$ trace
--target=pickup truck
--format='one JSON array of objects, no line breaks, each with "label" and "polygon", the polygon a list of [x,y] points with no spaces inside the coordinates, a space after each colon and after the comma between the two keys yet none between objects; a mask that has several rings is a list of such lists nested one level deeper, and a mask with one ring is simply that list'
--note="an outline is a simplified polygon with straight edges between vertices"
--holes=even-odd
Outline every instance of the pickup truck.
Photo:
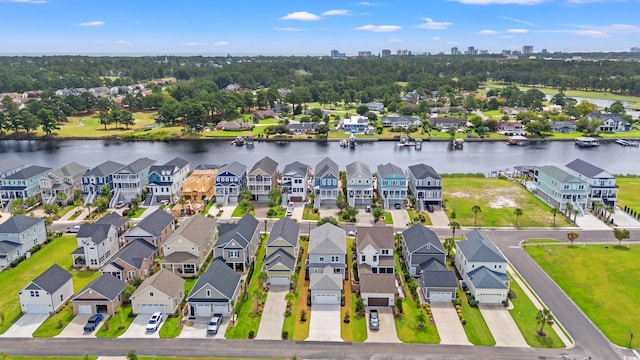
[{"label": "pickup truck", "polygon": [[371,309],[369,315],[369,329],[372,330],[379,330],[379,326],[380,324],[379,322],[378,311],[374,309]]}]

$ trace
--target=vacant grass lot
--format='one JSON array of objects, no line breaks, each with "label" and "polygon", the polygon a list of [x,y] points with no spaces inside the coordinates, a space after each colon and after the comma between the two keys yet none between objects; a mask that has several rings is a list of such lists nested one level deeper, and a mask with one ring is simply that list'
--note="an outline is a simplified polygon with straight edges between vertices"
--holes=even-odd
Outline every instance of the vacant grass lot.
[{"label": "vacant grass lot", "polygon": [[[0,325],[0,333],[4,333],[19,317],[21,312],[19,300],[17,293],[32,280],[54,264],[57,264],[70,272],[72,263],[71,252],[77,248],[77,239],[73,236],[63,236],[52,241],[19,265],[14,269],[6,269],[0,273],[0,308],[4,315],[4,323]],[[89,282],[94,279],[90,276],[86,277],[85,272],[72,272],[74,285],[74,290],[78,291]],[[91,272],[93,275],[98,273]]]},{"label": "vacant grass lot", "polygon": [[[463,226],[474,226],[474,214],[471,209],[473,205],[478,205],[482,208],[477,217],[477,225],[485,227],[514,227],[517,219],[514,213],[515,208],[521,208],[523,213],[518,220],[518,227],[553,227],[553,217],[550,211],[551,207],[517,184],[506,180],[491,178],[443,178],[443,192],[449,201],[447,205],[447,214],[451,220],[454,210],[456,214],[455,220]],[[556,226],[569,226],[568,221],[561,216],[556,216]]]},{"label": "vacant grass lot", "polygon": [[640,289],[635,278],[632,274],[640,274],[640,263],[638,259],[640,252],[640,247],[618,248],[611,245],[594,245],[582,247],[558,246],[547,248],[540,246],[528,246],[524,249],[566,293],[614,344],[625,347],[629,345],[629,333],[636,333],[640,322],[640,312],[632,310],[637,308],[637,300],[640,296]]},{"label": "vacant grass lot", "polygon": [[617,178],[616,183],[619,187],[618,201],[618,205],[623,208],[627,206],[640,212],[640,177],[633,177],[631,178]]}]

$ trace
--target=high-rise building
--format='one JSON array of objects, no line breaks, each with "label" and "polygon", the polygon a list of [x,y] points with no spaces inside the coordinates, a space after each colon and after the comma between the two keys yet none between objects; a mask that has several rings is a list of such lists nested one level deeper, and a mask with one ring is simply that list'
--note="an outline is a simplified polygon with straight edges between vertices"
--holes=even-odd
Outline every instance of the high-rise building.
[{"label": "high-rise building", "polygon": [[372,52],[370,51],[359,51],[358,53],[358,57],[370,57],[372,56]]},{"label": "high-rise building", "polygon": [[469,46],[467,51],[466,54],[471,55],[476,55],[478,52],[478,50],[474,48],[476,47],[470,46]]},{"label": "high-rise building", "polygon": [[631,47],[630,50],[631,53],[640,53],[640,47]]},{"label": "high-rise building", "polygon": [[522,54],[532,54],[533,52],[533,48],[535,48],[531,45],[524,45],[522,49]]},{"label": "high-rise building", "polygon": [[460,54],[458,47],[452,47],[451,50],[451,55],[456,55]]},{"label": "high-rise building", "polygon": [[511,55],[512,53],[512,51],[510,50],[502,50],[502,55],[507,56]]},{"label": "high-rise building", "polygon": [[410,51],[407,49],[400,49],[395,53],[399,56],[404,56],[411,55],[411,51]]},{"label": "high-rise building", "polygon": [[391,50],[387,49],[383,49],[381,52],[381,56],[384,57],[392,56],[391,55]]},{"label": "high-rise building", "polygon": [[339,52],[339,51],[335,49],[331,51],[331,58],[346,58],[346,54],[344,53]]}]

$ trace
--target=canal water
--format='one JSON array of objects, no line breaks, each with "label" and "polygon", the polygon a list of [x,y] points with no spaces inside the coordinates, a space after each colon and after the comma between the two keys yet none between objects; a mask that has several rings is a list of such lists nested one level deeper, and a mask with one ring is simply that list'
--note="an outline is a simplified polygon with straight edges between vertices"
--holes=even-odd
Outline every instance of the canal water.
[{"label": "canal water", "polygon": [[509,146],[500,141],[466,142],[463,150],[452,150],[448,142],[424,142],[421,151],[408,147],[399,147],[396,142],[362,142],[354,149],[341,148],[337,142],[288,142],[284,143],[258,142],[252,147],[239,147],[230,145],[228,141],[131,142],[108,140],[1,140],[0,145],[0,158],[16,155],[34,165],[59,167],[73,161],[92,167],[110,159],[125,164],[141,157],[146,157],[157,160],[159,164],[178,156],[190,162],[193,168],[199,164],[224,164],[237,161],[251,167],[262,157],[269,156],[278,162],[281,170],[288,162],[299,161],[314,167],[323,157],[331,157],[343,170],[348,163],[358,160],[368,164],[374,173],[377,165],[391,162],[405,169],[410,165],[424,163],[431,165],[440,173],[488,173],[494,170],[513,168],[518,165],[563,165],[577,158],[587,161],[615,174],[640,174],[640,149],[636,147],[624,147],[612,142],[602,144],[596,148],[579,148],[571,141],[549,141],[523,146]]}]

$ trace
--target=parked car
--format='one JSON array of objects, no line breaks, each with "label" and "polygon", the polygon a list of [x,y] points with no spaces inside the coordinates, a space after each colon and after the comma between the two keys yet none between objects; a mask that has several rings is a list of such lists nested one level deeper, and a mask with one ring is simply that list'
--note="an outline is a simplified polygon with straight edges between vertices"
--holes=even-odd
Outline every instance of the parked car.
[{"label": "parked car", "polygon": [[352,237],[356,237],[357,236],[357,232],[356,230],[352,230],[348,232],[348,236]]},{"label": "parked car", "polygon": [[434,212],[434,208],[433,205],[428,205],[427,208],[428,212]]},{"label": "parked car", "polygon": [[401,204],[397,203],[395,205],[395,209],[401,209],[402,208]]},{"label": "parked car", "polygon": [[80,226],[78,225],[70,227],[68,227],[66,228],[66,232],[69,233],[78,233],[80,228]]},{"label": "parked car", "polygon": [[370,309],[369,320],[369,329],[372,330],[379,330],[379,322],[378,311],[374,309],[372,309],[371,311]]},{"label": "parked car", "polygon": [[207,327],[207,333],[210,334],[217,334],[219,328],[222,322],[223,315],[221,314],[214,314],[212,318],[210,320]]},{"label": "parked car", "polygon": [[365,208],[365,210],[368,214],[369,213],[371,212],[371,206],[367,205]]},{"label": "parked car", "polygon": [[119,201],[118,203],[117,201],[116,208],[118,209],[123,208],[127,203],[124,201]]},{"label": "parked car", "polygon": [[102,314],[98,313],[99,314],[92,315],[88,320],[85,326],[84,327],[84,331],[86,332],[90,332],[95,330],[98,325],[103,319],[104,318]]},{"label": "parked car", "polygon": [[146,331],[155,332],[159,327],[163,320],[163,316],[162,312],[154,312],[151,317],[146,326]]}]

